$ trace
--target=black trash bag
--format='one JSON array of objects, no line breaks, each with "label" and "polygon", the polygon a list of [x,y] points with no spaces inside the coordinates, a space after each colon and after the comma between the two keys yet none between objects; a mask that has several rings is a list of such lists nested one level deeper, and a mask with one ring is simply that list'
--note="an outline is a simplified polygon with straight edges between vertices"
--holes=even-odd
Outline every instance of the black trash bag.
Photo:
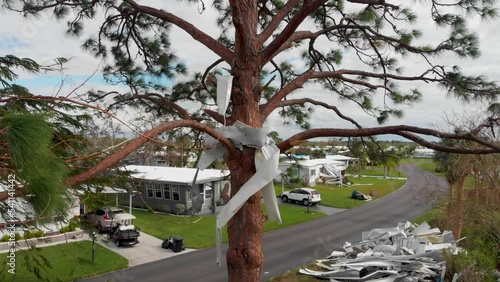
[{"label": "black trash bag", "polygon": [[172,249],[173,247],[173,239],[171,235],[170,237],[166,238],[162,243],[162,248],[167,249]]}]

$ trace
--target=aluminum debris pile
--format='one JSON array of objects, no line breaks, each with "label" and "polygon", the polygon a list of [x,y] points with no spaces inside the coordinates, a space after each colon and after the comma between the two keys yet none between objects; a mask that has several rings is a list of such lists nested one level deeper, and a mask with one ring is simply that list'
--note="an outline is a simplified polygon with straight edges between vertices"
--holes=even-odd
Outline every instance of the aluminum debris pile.
[{"label": "aluminum debris pile", "polygon": [[300,273],[324,279],[329,279],[333,282],[358,281],[397,282],[413,282],[428,281],[436,282],[443,281],[446,270],[442,250],[446,248],[451,248],[455,254],[459,251],[451,231],[442,232],[437,228],[432,228],[425,222],[418,226],[406,221],[406,223],[400,223],[397,227],[376,229],[362,233],[362,241],[356,244],[346,242],[343,247],[344,251],[334,251],[330,256],[323,260],[318,260],[316,264],[328,271],[316,271],[308,269],[300,269]]}]

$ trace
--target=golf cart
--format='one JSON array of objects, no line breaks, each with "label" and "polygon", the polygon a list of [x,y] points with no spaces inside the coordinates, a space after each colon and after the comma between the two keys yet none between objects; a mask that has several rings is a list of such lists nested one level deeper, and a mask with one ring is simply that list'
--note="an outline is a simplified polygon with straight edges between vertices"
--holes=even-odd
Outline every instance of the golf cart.
[{"label": "golf cart", "polygon": [[138,238],[140,235],[140,229],[132,225],[132,220],[136,218],[135,216],[125,213],[120,214],[116,214],[113,220],[117,224],[110,231],[108,234],[108,240],[114,240],[117,247],[124,245],[133,245],[139,243]]}]

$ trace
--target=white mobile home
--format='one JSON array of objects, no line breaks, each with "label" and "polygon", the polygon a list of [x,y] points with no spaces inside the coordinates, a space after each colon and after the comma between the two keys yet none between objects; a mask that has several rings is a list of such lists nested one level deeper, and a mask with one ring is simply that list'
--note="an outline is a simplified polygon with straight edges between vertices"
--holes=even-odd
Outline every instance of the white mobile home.
[{"label": "white mobile home", "polygon": [[[279,169],[291,179],[295,179],[299,178],[305,185],[314,186],[317,182],[321,181],[320,177],[324,175],[332,175],[330,176],[341,178],[341,172],[348,168],[350,158],[342,156],[342,159],[335,158],[327,159],[297,160],[299,161],[289,160],[284,161],[279,164]],[[275,180],[281,181],[281,176]]]},{"label": "white mobile home", "polygon": [[[0,224],[0,237],[14,232],[19,233],[22,237],[26,230],[40,230],[46,233],[57,233],[63,227],[67,226],[70,220],[80,215],[80,203],[79,198],[75,195],[68,193],[68,208],[64,214],[47,214],[37,217],[31,204],[25,199],[21,197],[10,197],[1,203]],[[0,183],[0,191],[8,191],[8,184]],[[14,230],[11,229],[7,230],[7,226],[15,226]]]}]

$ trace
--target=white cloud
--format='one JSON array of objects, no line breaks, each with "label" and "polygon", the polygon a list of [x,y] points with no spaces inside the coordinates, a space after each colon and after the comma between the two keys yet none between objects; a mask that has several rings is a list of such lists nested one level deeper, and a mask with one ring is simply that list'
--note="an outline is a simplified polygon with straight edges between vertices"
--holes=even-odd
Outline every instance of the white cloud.
[{"label": "white cloud", "polygon": [[[14,13],[3,11],[0,21],[0,52],[11,53],[21,57],[29,57],[46,64],[56,57],[72,58],[64,73],[71,76],[85,76],[95,71],[99,66],[99,61],[80,48],[83,40],[65,36],[66,21],[58,22],[45,15],[38,19],[25,19]],[[473,111],[479,107],[475,105],[465,105],[446,98],[446,93],[434,85],[423,86],[424,101],[411,107],[404,106],[405,116],[400,120],[390,120],[388,124],[407,124],[425,127],[444,124],[443,118],[444,113],[453,111],[462,112]],[[436,61],[450,65],[460,64],[465,71],[477,75],[486,75],[492,78],[500,78],[500,71],[497,66],[500,65],[500,34],[497,29],[498,21],[486,23],[474,19],[470,28],[479,34],[482,56],[476,60],[459,60],[456,56],[446,55]],[[191,72],[202,72],[218,58],[214,53],[208,50],[179,28],[172,27],[170,34],[172,46],[178,56],[187,63]],[[204,1],[207,8],[202,14],[198,14],[199,4],[164,3],[162,8],[190,21],[197,27],[211,36],[217,37],[219,32],[214,23],[216,14],[210,7],[210,1]],[[316,86],[311,86],[294,93],[292,97],[317,97],[329,101],[338,106],[343,113],[358,120],[363,126],[376,126],[374,120],[365,114],[357,106],[327,97],[335,97]],[[331,112],[320,108],[313,112],[311,122],[313,128],[336,126],[341,127],[353,127],[349,123],[342,121]],[[418,27],[425,34],[418,42],[431,42],[446,35],[445,29],[436,29],[423,14],[423,9],[417,9],[420,19]],[[300,131],[296,126],[283,126],[276,110],[270,117],[268,121],[271,130],[277,130],[284,138]],[[419,57],[409,57],[403,59],[402,63],[407,73],[418,72],[427,67]],[[342,67],[362,67],[352,53],[347,53]],[[86,22],[86,35],[95,34],[101,22]],[[83,92],[91,87],[122,91],[126,88],[95,85],[87,85],[78,91]],[[52,89],[35,89],[40,92],[54,92],[55,85]],[[290,55],[297,58],[300,50],[296,49]],[[143,3],[153,3],[157,5],[158,1],[143,1]],[[63,91],[70,91],[73,86],[69,85]],[[282,56],[276,60],[290,59]],[[378,106],[383,102],[378,99]],[[30,75],[23,74],[24,79]],[[404,88],[411,88],[405,84]]]}]

